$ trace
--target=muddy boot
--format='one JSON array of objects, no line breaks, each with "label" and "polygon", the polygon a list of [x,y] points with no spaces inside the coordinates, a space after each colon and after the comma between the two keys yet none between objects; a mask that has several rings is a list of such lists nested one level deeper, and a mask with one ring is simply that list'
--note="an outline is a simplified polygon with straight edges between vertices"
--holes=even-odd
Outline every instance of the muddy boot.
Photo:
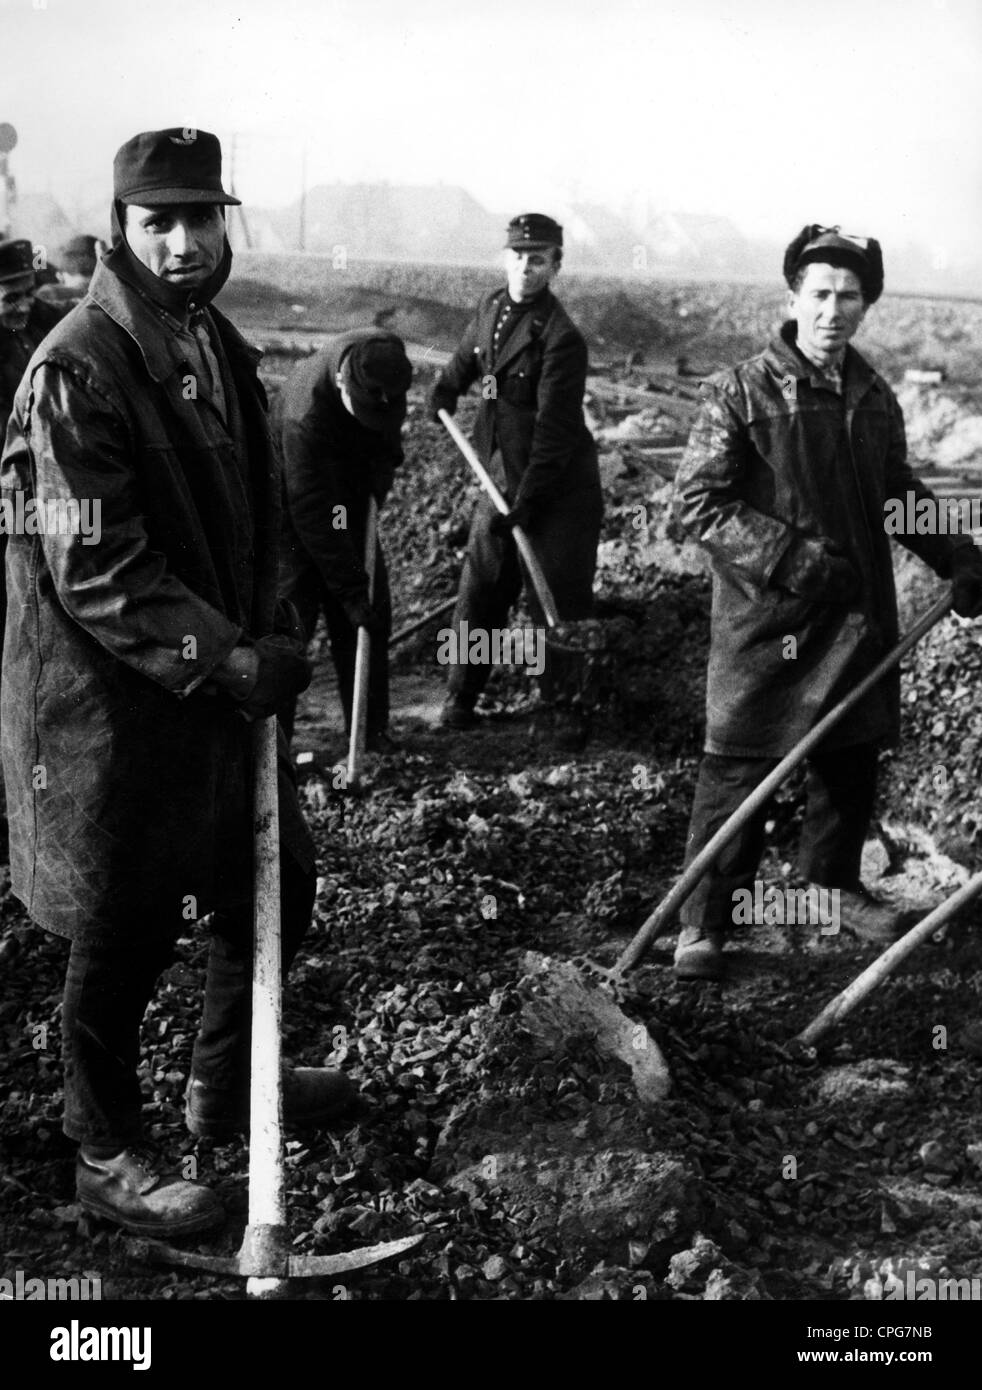
[{"label": "muddy boot", "polygon": [[[363,1104],[348,1077],[336,1069],[309,1068],[283,1069],[283,1124],[292,1128],[309,1129],[351,1117],[360,1112]],[[210,1086],[192,1077],[186,1092],[185,1121],[190,1134],[224,1140],[249,1129],[249,1094]]]},{"label": "muddy boot", "polygon": [[553,748],[559,751],[578,752],[583,750],[589,738],[589,720],[585,711],[579,706],[557,704],[553,713],[551,732],[551,743]]},{"label": "muddy boot", "polygon": [[474,702],[464,697],[451,695],[445,700],[440,712],[439,723],[441,727],[456,730],[465,730],[477,727],[480,721],[474,710]]},{"label": "muddy boot", "polygon": [[911,915],[884,904],[859,884],[857,891],[822,888],[823,893],[838,893],[838,925],[862,941],[886,948],[901,936],[904,922]]},{"label": "muddy boot", "polygon": [[208,1188],[185,1178],[181,1172],[167,1168],[161,1156],[149,1145],[136,1144],[109,1158],[95,1156],[83,1147],[79,1150],[76,1166],[77,1197],[83,1209],[137,1235],[171,1237],[203,1231],[221,1224],[225,1217],[224,1208],[216,1195]]},{"label": "muddy boot", "polygon": [[723,954],[723,933],[698,926],[684,926],[680,934],[674,956],[675,975],[681,979],[720,980],[725,974],[725,962]]}]

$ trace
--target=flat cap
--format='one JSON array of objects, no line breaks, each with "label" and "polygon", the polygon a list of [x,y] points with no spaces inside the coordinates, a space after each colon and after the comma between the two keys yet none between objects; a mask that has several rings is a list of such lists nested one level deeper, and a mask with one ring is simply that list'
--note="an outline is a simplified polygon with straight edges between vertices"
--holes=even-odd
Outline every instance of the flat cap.
[{"label": "flat cap", "polygon": [[547,215],[536,213],[526,213],[515,217],[508,225],[506,247],[513,249],[535,250],[563,246],[563,227]]},{"label": "flat cap", "polygon": [[808,224],[788,246],[784,255],[783,271],[786,282],[791,287],[799,270],[808,263],[821,262],[852,270],[860,278],[866,303],[874,303],[882,294],[884,283],[884,272],[881,246],[874,238],[842,234],[839,226],[824,227],[819,224]]},{"label": "flat cap", "polygon": [[382,430],[400,426],[407,412],[407,393],[413,377],[413,369],[401,339],[393,335],[356,342],[346,354],[344,360],[349,394],[356,419],[368,428]]},{"label": "flat cap", "polygon": [[114,162],[114,198],[125,203],[149,206],[189,203],[240,205],[242,201],[224,192],[221,181],[221,146],[217,137],[205,131],[184,127],[142,133],[133,137],[118,149]]},{"label": "flat cap", "polygon": [[35,275],[32,242],[27,239],[11,239],[0,241],[0,283]]}]

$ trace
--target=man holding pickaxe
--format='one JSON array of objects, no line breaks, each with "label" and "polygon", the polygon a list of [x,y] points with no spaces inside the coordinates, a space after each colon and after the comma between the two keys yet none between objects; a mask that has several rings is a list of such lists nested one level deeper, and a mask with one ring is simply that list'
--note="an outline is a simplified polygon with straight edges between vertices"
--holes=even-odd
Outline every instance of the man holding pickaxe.
[{"label": "man holding pickaxe", "polygon": [[[884,286],[880,243],[811,224],[787,247],[783,269],[788,288],[788,322],[762,353],[705,383],[704,401],[676,482],[676,508],[683,527],[709,553],[714,577],[705,752],[694,797],[687,850],[689,863],[765,776],[843,695],[859,683],[897,641],[897,610],[886,515],[910,494],[938,505],[907,464],[903,416],[893,391],[849,343]],[[861,851],[874,807],[878,749],[899,734],[899,675],[880,681],[837,725],[810,757],[799,869],[813,886],[838,890],[840,924],[864,940],[893,941],[899,916],[873,899],[860,882]],[[717,979],[724,974],[723,941],[733,919],[735,893],[751,888],[763,849],[766,805],[733,838],[681,908],[675,971],[682,977]],[[898,533],[898,539],[953,585],[953,609],[966,618],[982,613],[982,559],[969,536],[950,536],[943,524],[930,533]]]},{"label": "man holding pickaxe", "polygon": [[[329,339],[320,350],[295,368],[276,401],[273,412],[283,460],[286,504],[280,583],[280,595],[296,607],[305,639],[312,640],[320,613],[324,613],[346,726],[350,733],[358,627],[365,627],[371,636],[367,714],[366,747],[381,753],[395,747],[388,734],[389,710],[388,642],[391,630],[391,605],[384,555],[376,540],[372,596],[365,564],[365,541],[371,498],[381,508],[403,459],[401,432],[413,372],[401,338],[383,329],[354,329]],[[292,737],[296,699],[286,701],[279,714],[288,737]]]},{"label": "man holding pickaxe", "polygon": [[[2,691],[3,759],[10,806],[12,887],[38,926],[71,940],[62,1018],[66,1134],[79,1144],[75,1178],[82,1207],[128,1230],[147,1235],[180,1235],[215,1225],[224,1215],[216,1195],[171,1167],[143,1137],[138,1063],[141,1020],[180,935],[211,913],[211,940],[202,1021],[192,1056],[185,1119],[191,1134],[224,1139],[248,1124],[252,917],[251,722],[307,686],[311,672],[290,616],[276,605],[280,480],[252,350],[211,302],[228,277],[231,260],[223,209],[239,201],[222,190],[220,142],[204,130],[177,128],[138,134],[120,148],[114,162],[113,248],[96,269],[88,295],[35,352],[17,395],[0,476],[4,498],[87,504],[99,523],[88,536],[62,527],[8,537],[9,612]],[[316,883],[312,842],[300,813],[283,743],[279,786],[282,949],[285,969],[309,924]],[[352,1106],[352,1087],[339,1073],[308,1067],[284,1077],[285,1118],[295,1123],[325,1123]]]}]

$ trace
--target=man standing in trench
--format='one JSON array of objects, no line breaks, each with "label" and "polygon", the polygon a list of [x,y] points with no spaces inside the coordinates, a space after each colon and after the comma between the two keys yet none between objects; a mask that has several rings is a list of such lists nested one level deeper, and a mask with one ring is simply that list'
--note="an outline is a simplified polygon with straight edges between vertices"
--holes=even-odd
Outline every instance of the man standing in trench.
[{"label": "man standing in trench", "polygon": [[[890,387],[848,343],[884,287],[880,243],[811,224],[788,246],[784,261],[790,319],[761,354],[710,379],[676,482],[676,507],[683,527],[711,556],[713,589],[705,751],[694,796],[687,848],[689,863],[765,775],[896,644],[898,622],[891,553],[883,519],[889,499],[933,496],[908,468],[902,411]],[[885,944],[895,939],[899,915],[877,902],[860,883],[861,852],[874,807],[879,747],[899,737],[899,674],[887,676],[834,728],[808,761],[807,796],[799,859],[802,876],[818,887],[838,890],[840,925],[862,939]],[[733,920],[735,892],[752,889],[763,847],[766,807],[732,840],[683,906],[675,963],[679,977],[718,979],[724,974],[723,940]],[[901,534],[899,540],[953,585],[954,611],[969,618],[982,612],[982,561],[969,536]]]},{"label": "man standing in trench", "polygon": [[[214,914],[202,1020],[192,1057],[185,1116],[191,1133],[222,1139],[247,1126],[251,956],[251,722],[310,683],[304,649],[275,605],[280,482],[253,351],[210,302],[228,277],[231,259],[225,228],[220,143],[205,131],[181,128],[138,134],[119,149],[114,163],[113,250],[97,267],[88,296],[35,353],[18,392],[0,478],[5,498],[89,500],[98,523],[94,537],[52,533],[9,537],[7,569],[11,612],[2,687],[3,759],[10,803],[12,884],[36,924],[71,940],[62,1017],[66,1135],[78,1142],[77,1195],[84,1208],[133,1232],[170,1236],[204,1229],[222,1220],[222,1205],[208,1188],[183,1179],[143,1137],[138,1069],[140,1021],[179,936],[197,917]],[[313,846],[288,777],[284,744],[280,771],[283,968],[287,967],[309,923],[315,887]],[[337,1073],[307,1067],[284,1076],[286,1122],[324,1123],[351,1106],[351,1084]]]}]

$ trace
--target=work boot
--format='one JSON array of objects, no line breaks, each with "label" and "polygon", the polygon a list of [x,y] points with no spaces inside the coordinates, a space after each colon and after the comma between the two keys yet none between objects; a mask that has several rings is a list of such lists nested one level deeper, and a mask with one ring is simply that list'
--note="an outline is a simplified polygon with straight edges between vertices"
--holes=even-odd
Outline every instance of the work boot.
[{"label": "work boot", "polygon": [[366,750],[376,755],[391,755],[401,751],[401,746],[385,729],[376,731],[369,731],[366,735]]},{"label": "work boot", "polygon": [[465,697],[451,695],[446,698],[440,712],[439,723],[442,727],[457,730],[471,729],[477,726],[480,721],[474,710],[474,702]]},{"label": "work boot", "polygon": [[860,884],[855,891],[844,889],[824,889],[825,893],[838,892],[838,925],[864,942],[885,947],[893,943],[900,936],[905,914],[881,902]]},{"label": "work boot", "polygon": [[[283,1071],[283,1124],[300,1129],[326,1125],[357,1112],[360,1107],[359,1097],[348,1077],[336,1070],[306,1067]],[[198,1137],[224,1139],[249,1129],[249,1094],[211,1086],[192,1077],[186,1092],[185,1121],[189,1132]]]},{"label": "work boot", "polygon": [[220,1225],[225,1219],[224,1207],[211,1189],[186,1179],[179,1171],[165,1168],[163,1158],[148,1145],[134,1145],[107,1159],[90,1156],[84,1146],[79,1150],[76,1165],[77,1198],[85,1210],[138,1235],[170,1237],[198,1232]]},{"label": "work boot", "polygon": [[584,710],[577,706],[557,706],[553,714],[551,732],[551,742],[553,747],[560,751],[580,752],[586,745],[589,734],[589,720]]},{"label": "work boot", "polygon": [[724,977],[726,968],[723,953],[723,933],[695,925],[683,927],[676,946],[674,964],[676,976],[681,979],[719,980]]}]

